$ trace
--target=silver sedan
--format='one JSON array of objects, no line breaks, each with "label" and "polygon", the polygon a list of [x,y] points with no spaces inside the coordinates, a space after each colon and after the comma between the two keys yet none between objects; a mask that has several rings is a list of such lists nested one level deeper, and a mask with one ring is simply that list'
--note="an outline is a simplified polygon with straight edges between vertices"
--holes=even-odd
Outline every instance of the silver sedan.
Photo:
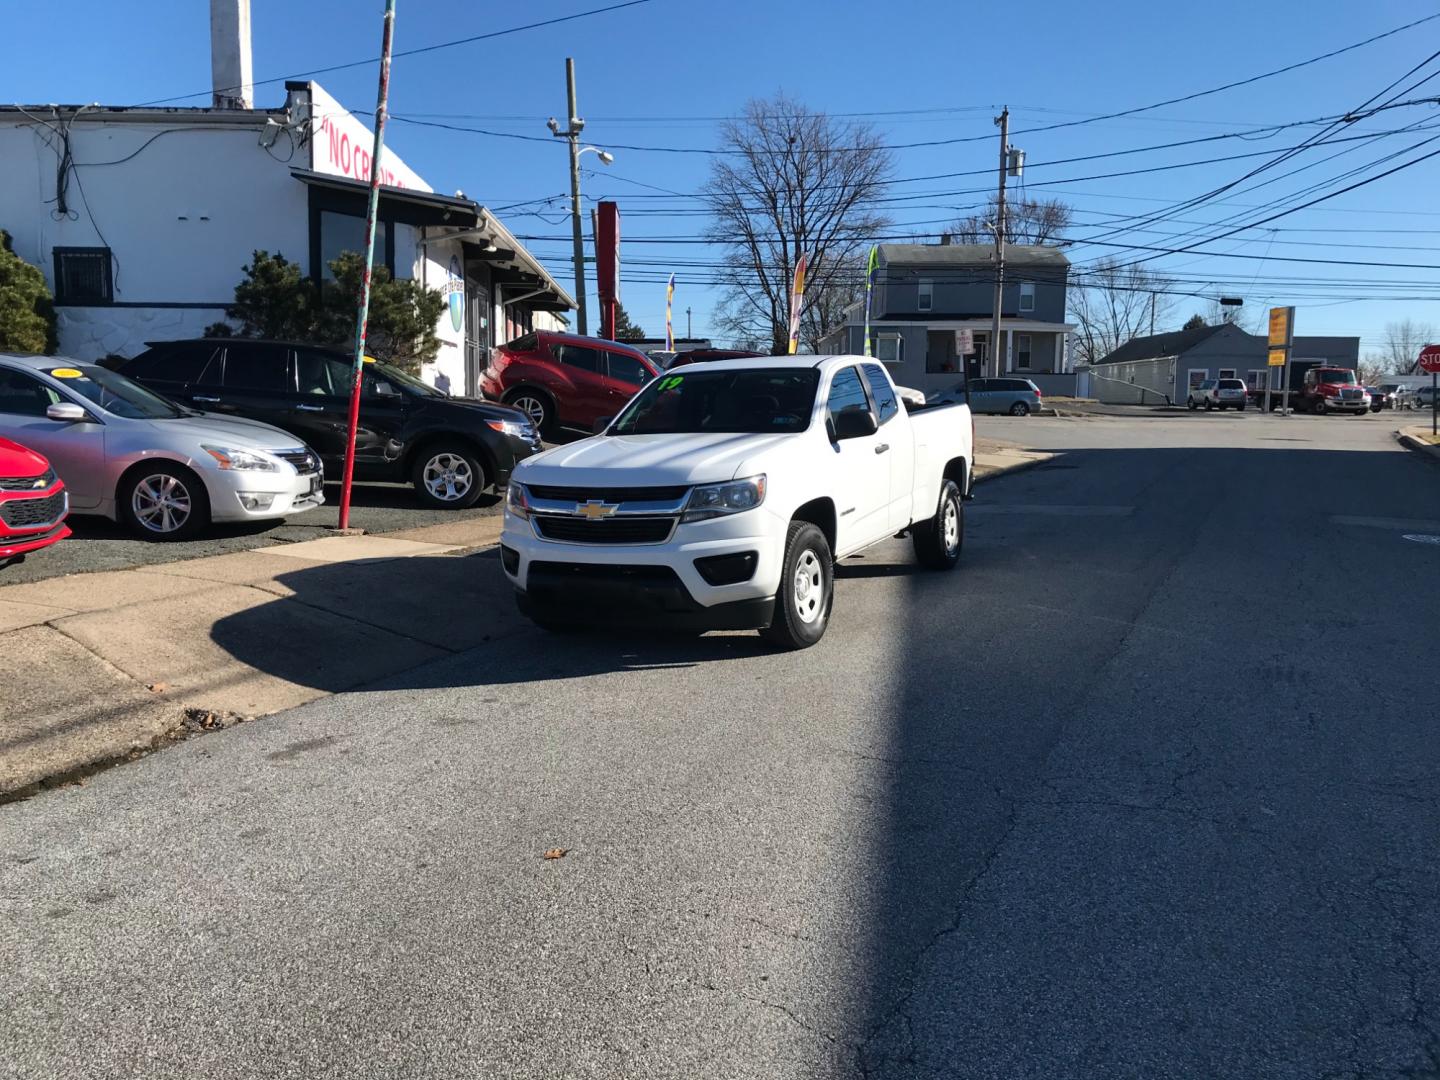
[{"label": "silver sedan", "polygon": [[141,536],[158,540],[187,539],[210,523],[279,519],[323,504],[323,471],[318,457],[291,435],[268,424],[188,410],[105,368],[61,358],[0,354],[0,434],[45,455],[65,482],[73,514],[98,514],[124,523]]}]

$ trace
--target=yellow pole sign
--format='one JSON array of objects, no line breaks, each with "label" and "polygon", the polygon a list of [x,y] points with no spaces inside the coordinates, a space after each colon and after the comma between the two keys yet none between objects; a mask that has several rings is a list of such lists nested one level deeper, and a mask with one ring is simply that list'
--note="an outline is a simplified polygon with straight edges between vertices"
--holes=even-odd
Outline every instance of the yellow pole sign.
[{"label": "yellow pole sign", "polygon": [[1286,351],[1283,349],[1270,349],[1268,353],[1268,367],[1284,367],[1286,359]]},{"label": "yellow pole sign", "polygon": [[1270,349],[1287,349],[1291,343],[1294,307],[1276,307],[1269,310],[1269,324],[1268,345]]},{"label": "yellow pole sign", "polygon": [[[1267,353],[1267,367],[1272,368],[1281,367],[1282,414],[1288,414],[1289,378],[1289,361],[1293,341],[1294,311],[1293,307],[1271,307],[1269,314]],[[1270,393],[1273,383],[1273,377],[1267,377],[1267,382],[1264,408],[1268,415],[1270,407]]]}]

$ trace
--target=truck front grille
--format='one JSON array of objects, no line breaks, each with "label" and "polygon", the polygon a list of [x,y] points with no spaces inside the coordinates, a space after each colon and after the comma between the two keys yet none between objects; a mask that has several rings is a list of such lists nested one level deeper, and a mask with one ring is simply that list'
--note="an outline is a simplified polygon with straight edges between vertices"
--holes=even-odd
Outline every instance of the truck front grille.
[{"label": "truck front grille", "polygon": [[658,544],[666,541],[673,530],[676,519],[672,517],[618,517],[591,521],[579,518],[538,515],[533,518],[538,534],[544,539],[567,543],[590,544]]},{"label": "truck front grille", "polygon": [[597,488],[536,485],[526,484],[527,489],[534,498],[581,503],[592,500],[612,504],[627,502],[672,502],[683,497],[689,490],[686,486],[650,487]]}]

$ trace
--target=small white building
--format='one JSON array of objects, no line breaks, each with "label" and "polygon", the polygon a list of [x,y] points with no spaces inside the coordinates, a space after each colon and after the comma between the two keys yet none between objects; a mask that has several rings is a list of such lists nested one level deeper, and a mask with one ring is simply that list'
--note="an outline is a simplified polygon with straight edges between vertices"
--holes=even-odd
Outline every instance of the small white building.
[{"label": "small white building", "polygon": [[[373,133],[313,82],[287,82],[284,104],[274,109],[251,108],[248,85],[239,93],[221,91],[242,78],[216,66],[216,107],[0,106],[0,156],[6,178],[0,186],[0,228],[11,234],[16,254],[43,270],[55,297],[61,353],[85,360],[138,353],[150,341],[200,336],[208,325],[221,320],[254,250],[283,254],[319,283],[336,254],[362,248]],[[386,146],[374,259],[398,278],[417,278],[449,297],[439,328],[442,350],[421,376],[456,393],[474,393],[490,348],[536,328],[560,328],[559,314],[575,306],[572,298],[489,210],[462,195],[440,195]],[[248,79],[248,39],[229,44],[245,56],[244,79]]]}]

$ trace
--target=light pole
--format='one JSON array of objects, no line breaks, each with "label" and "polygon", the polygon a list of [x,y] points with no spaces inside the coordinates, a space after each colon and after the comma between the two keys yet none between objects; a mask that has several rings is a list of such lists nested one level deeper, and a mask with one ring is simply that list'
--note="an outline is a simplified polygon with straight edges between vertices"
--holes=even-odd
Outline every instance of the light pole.
[{"label": "light pole", "polygon": [[595,151],[603,164],[609,165],[614,159],[609,153],[594,147],[580,148],[579,137],[585,122],[578,116],[574,62],[573,58],[566,58],[567,91],[569,116],[567,125],[563,130],[553,116],[546,122],[553,136],[569,140],[572,207],[573,253],[577,310],[577,329],[582,336],[588,333],[588,326],[585,288],[584,253],[581,206],[579,157],[586,151]]}]

